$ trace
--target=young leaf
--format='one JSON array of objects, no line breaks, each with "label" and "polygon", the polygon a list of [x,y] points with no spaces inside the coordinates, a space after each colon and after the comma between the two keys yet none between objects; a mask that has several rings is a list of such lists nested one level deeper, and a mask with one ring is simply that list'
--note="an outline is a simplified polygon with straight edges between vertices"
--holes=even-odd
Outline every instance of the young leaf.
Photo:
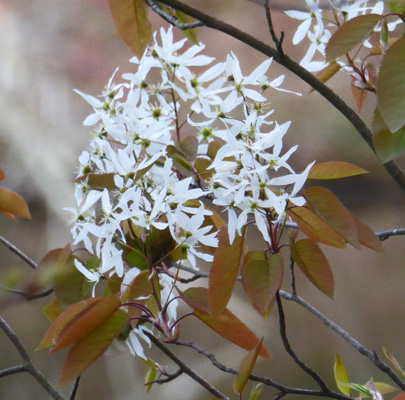
[{"label": "young leaf", "polygon": [[[202,321],[212,329],[227,340],[236,345],[247,350],[253,349],[259,341],[252,331],[229,310],[225,309],[220,315],[214,317],[213,315],[199,313],[198,311],[194,311],[194,314]],[[265,358],[270,358],[269,354],[262,344],[260,347],[259,355]]]},{"label": "young leaf", "polygon": [[325,49],[326,57],[326,61],[330,62],[347,53],[355,47],[361,44],[373,31],[381,16],[377,14],[366,14],[353,18],[342,25],[332,36],[327,44]]},{"label": "young leaf", "polygon": [[291,244],[291,254],[294,260],[309,280],[321,291],[331,298],[333,298],[334,290],[334,280],[331,268],[322,250],[318,247],[316,243],[309,239],[303,239]]},{"label": "young leaf", "polygon": [[379,69],[376,88],[377,88],[377,99],[378,107],[385,122],[388,128],[392,132],[396,132],[402,128],[405,123],[405,115],[404,111],[405,107],[405,37],[403,36],[398,40],[389,48],[384,56]]},{"label": "young leaf", "polygon": [[[181,30],[185,37],[187,37],[193,44],[198,45],[199,45],[199,43],[197,37],[197,33],[196,29],[188,29],[186,30]],[[195,22],[195,19],[177,10],[175,10],[175,12],[178,22],[183,23],[190,23]]]},{"label": "young leaf", "polygon": [[351,396],[351,389],[345,385],[342,385],[342,383],[348,384],[350,381],[347,371],[339,354],[337,352],[335,355],[334,373],[335,379],[337,386],[342,393]]},{"label": "young leaf", "polygon": [[383,382],[374,382],[374,385],[377,391],[383,395],[386,394],[392,393],[399,390],[397,388]]},{"label": "young leaf", "polygon": [[405,400],[405,393],[401,393],[399,394],[392,399],[393,400]]},{"label": "young leaf", "polygon": [[44,313],[50,322],[54,322],[59,315],[64,311],[62,307],[59,302],[55,299],[50,303],[46,306],[43,308]]},{"label": "young leaf", "polygon": [[384,121],[378,108],[376,108],[374,113],[373,120],[373,140],[376,151],[380,159],[384,163],[393,160],[405,154],[405,127],[403,127],[397,131],[393,133],[388,129]]},{"label": "young leaf", "polygon": [[242,261],[244,238],[238,235],[236,235],[234,242],[230,246],[227,226],[224,226],[220,231],[218,235],[219,241],[219,246],[215,253],[214,260],[211,267],[209,278],[209,291],[208,289],[210,309],[214,316],[222,313],[231,298],[232,292],[240,272]]},{"label": "young leaf", "polygon": [[373,250],[381,252],[384,250],[383,246],[379,238],[369,226],[364,222],[359,219],[353,214],[352,217],[356,223],[360,244]]},{"label": "young leaf", "polygon": [[357,112],[360,113],[364,106],[369,93],[369,91],[363,88],[361,88],[355,85],[356,80],[353,77],[352,81],[351,88],[353,98],[356,104]]},{"label": "young leaf", "polygon": [[405,378],[405,371],[404,371],[399,363],[393,355],[389,353],[387,349],[384,346],[383,350],[384,354],[387,358],[392,364],[397,371],[400,372]]},{"label": "young leaf", "polygon": [[198,140],[195,136],[189,135],[182,139],[180,143],[181,150],[190,158],[188,159],[194,160],[196,157],[198,149]]},{"label": "young leaf", "polygon": [[341,248],[345,248],[346,246],[344,238],[326,222],[312,211],[306,207],[293,207],[288,209],[288,213],[292,219],[296,222],[303,233],[313,240],[330,246]]},{"label": "young leaf", "polygon": [[58,337],[54,347],[50,353],[53,353],[83,339],[99,326],[103,324],[121,305],[118,295],[111,295],[105,298],[104,298],[90,309],[88,309],[71,322],[61,333]]},{"label": "young leaf", "polygon": [[49,347],[53,345],[58,341],[60,336],[64,330],[68,329],[71,324],[83,314],[92,309],[95,305],[103,300],[103,298],[90,298],[88,299],[74,304],[60,314],[49,328],[37,349],[35,350],[40,350]]},{"label": "young leaf", "polygon": [[[183,293],[179,292],[180,297],[193,309],[196,316],[213,330],[229,341],[247,350],[253,349],[259,341],[252,331],[230,311],[226,308],[219,316],[213,316],[209,313],[208,290],[202,287],[194,287],[188,289]],[[269,354],[262,344],[260,348],[259,355],[266,358],[270,358]]]},{"label": "young leaf", "polygon": [[359,167],[349,163],[345,162],[329,161],[331,162],[323,162],[314,164],[309,172],[308,179],[313,180],[323,180],[338,179],[367,173],[369,172]]},{"label": "young leaf", "polygon": [[332,192],[325,188],[321,187],[312,187],[304,191],[304,194],[307,200],[307,205],[321,217],[347,241],[355,247],[360,249],[360,244],[356,224],[351,214],[336,197]]},{"label": "young leaf", "polygon": [[114,179],[115,173],[87,173],[80,177],[75,180],[76,183],[81,183],[86,182],[86,185],[93,189],[103,189],[105,188],[109,190],[116,190],[117,188],[115,184]]},{"label": "young leaf", "polygon": [[62,371],[58,384],[58,386],[62,386],[79,376],[95,362],[108,348],[112,342],[120,333],[124,329],[128,322],[128,314],[122,310],[117,310],[112,314],[100,325],[84,338],[74,344],[74,345],[70,350]]},{"label": "young leaf", "polygon": [[0,181],[4,180],[5,179],[5,175],[4,170],[0,168]]},{"label": "young leaf", "polygon": [[157,374],[157,370],[156,366],[154,367],[149,369],[145,377],[145,387],[147,394],[151,390],[153,383],[156,379]]},{"label": "young leaf", "polygon": [[259,354],[259,350],[262,345],[263,337],[257,344],[242,360],[239,371],[238,375],[234,378],[233,383],[233,390],[240,395],[243,391],[248,381],[250,375],[251,375],[257,360]]},{"label": "young leaf", "polygon": [[282,282],[284,268],[282,255],[279,253],[272,255],[267,254],[263,251],[258,250],[248,252],[244,258],[242,270],[242,282],[245,290],[252,304],[255,308],[263,317],[267,318],[270,312],[272,304],[276,294],[280,287]]},{"label": "young leaf", "polygon": [[0,187],[0,213],[1,213],[14,221],[16,216],[28,219],[31,219],[31,216],[28,207],[26,203],[18,194],[11,190],[6,188]]},{"label": "young leaf", "polygon": [[255,384],[252,389],[249,395],[249,396],[248,400],[257,400],[257,399],[261,393],[264,385],[262,384],[264,383],[258,383],[260,384]]},{"label": "young leaf", "polygon": [[[332,62],[326,67],[322,70],[316,75],[317,79],[324,83],[325,83],[330,79],[339,71],[341,67],[339,63],[335,62]],[[311,94],[314,90],[313,87],[310,91]]]},{"label": "young leaf", "polygon": [[152,36],[152,29],[147,14],[147,6],[144,0],[110,0],[110,10],[114,23],[119,34],[124,41],[135,54],[138,58],[142,57],[149,41]]}]

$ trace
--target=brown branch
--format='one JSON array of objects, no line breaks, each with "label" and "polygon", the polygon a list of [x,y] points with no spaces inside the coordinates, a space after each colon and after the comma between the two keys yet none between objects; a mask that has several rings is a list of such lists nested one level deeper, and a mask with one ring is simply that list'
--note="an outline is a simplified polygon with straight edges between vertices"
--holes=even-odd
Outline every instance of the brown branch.
[{"label": "brown branch", "polygon": [[3,237],[1,235],[0,237],[0,242],[4,244],[8,249],[14,253],[19,257],[34,270],[38,267],[37,263],[36,263],[24,253],[14,245]]}]

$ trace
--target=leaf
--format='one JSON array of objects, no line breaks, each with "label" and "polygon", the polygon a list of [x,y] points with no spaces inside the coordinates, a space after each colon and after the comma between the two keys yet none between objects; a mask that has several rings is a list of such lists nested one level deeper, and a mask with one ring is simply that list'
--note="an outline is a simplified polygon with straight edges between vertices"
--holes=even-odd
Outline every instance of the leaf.
[{"label": "leaf", "polygon": [[357,112],[360,113],[364,106],[369,93],[369,91],[363,88],[361,88],[355,85],[356,79],[352,79],[351,89],[353,98],[356,104]]},{"label": "leaf", "polygon": [[309,280],[321,291],[329,297],[333,299],[334,289],[334,280],[331,268],[322,250],[318,247],[316,243],[309,239],[303,239],[291,244],[291,254],[294,260]]},{"label": "leaf", "polygon": [[369,226],[364,222],[359,219],[353,214],[352,217],[356,223],[360,244],[373,250],[381,252],[384,250],[383,246],[379,238]]},{"label": "leaf", "polygon": [[[340,70],[341,66],[336,62],[331,62],[329,65],[322,70],[316,75],[317,79],[324,83],[325,83],[330,79]],[[310,93],[312,93],[315,89],[311,88]]]},{"label": "leaf", "polygon": [[188,158],[186,154],[181,151],[174,146],[173,145],[169,145],[166,149],[166,153],[169,158],[173,159],[173,162],[178,165],[184,168],[185,170],[190,171],[192,170],[192,167]]},{"label": "leaf", "polygon": [[[256,346],[259,341],[252,331],[229,310],[225,309],[219,316],[213,316],[208,314],[204,314],[194,311],[194,314],[202,321],[212,329],[227,340],[236,345],[247,350],[250,350]],[[265,348],[262,345],[258,354],[265,358],[270,358],[269,354]]]},{"label": "leaf", "polygon": [[[209,314],[208,289],[200,287],[188,288],[184,293],[179,292],[181,298],[193,309],[196,316],[213,330],[230,342],[249,351],[255,347],[259,341],[252,331],[230,311],[226,309],[219,315],[215,317]],[[259,353],[259,355],[266,358],[270,358],[269,354],[262,344]]]},{"label": "leaf", "polygon": [[403,393],[401,393],[394,397],[392,400],[405,400],[405,392]]},{"label": "leaf", "polygon": [[325,49],[326,61],[330,62],[347,53],[355,47],[361,44],[373,31],[377,23],[378,23],[382,15],[374,14],[366,14],[354,18],[344,23],[332,36],[327,44]]},{"label": "leaf", "polygon": [[[181,30],[181,31],[184,35],[186,37],[195,45],[199,45],[199,43],[197,37],[197,33],[196,29],[188,29],[186,30]],[[184,13],[178,10],[175,10],[175,12],[178,22],[183,23],[191,23],[196,21],[195,19]]]},{"label": "leaf", "polygon": [[304,191],[304,194],[307,200],[307,205],[321,217],[347,241],[355,247],[359,249],[360,245],[357,229],[357,226],[350,212],[343,205],[332,192],[325,188],[321,187],[312,187]]},{"label": "leaf", "polygon": [[60,314],[49,328],[37,349],[35,350],[40,350],[51,346],[55,344],[64,330],[68,329],[71,324],[78,318],[92,308],[98,303],[104,299],[102,298],[90,298],[72,305],[62,313]]},{"label": "leaf", "polygon": [[117,310],[112,314],[100,325],[80,341],[76,342],[69,352],[68,356],[63,368],[58,384],[58,386],[62,386],[79,376],[95,362],[105,352],[112,342],[120,333],[124,329],[128,322],[128,314],[122,310]]},{"label": "leaf", "polygon": [[328,161],[314,164],[309,172],[308,179],[314,180],[333,179],[348,178],[346,177],[364,174],[369,174],[366,170],[350,163],[341,161]]},{"label": "leaf", "polygon": [[351,389],[345,385],[340,384],[344,383],[346,384],[350,383],[350,380],[347,371],[339,354],[335,353],[334,375],[337,386],[342,393],[351,396]]},{"label": "leaf", "polygon": [[110,0],[110,10],[116,29],[123,40],[139,59],[143,56],[148,43],[152,36],[152,28],[147,16],[147,6],[144,0]]},{"label": "leaf", "polygon": [[50,303],[46,306],[45,306],[43,310],[45,314],[49,321],[54,322],[59,315],[64,311],[62,307],[59,302],[55,299]]},{"label": "leaf", "polygon": [[113,190],[117,190],[114,180],[115,174],[113,173],[87,173],[80,177],[75,180],[76,183],[84,183],[92,189],[103,189],[105,188],[111,191]]},{"label": "leaf", "polygon": [[227,305],[231,297],[235,285],[240,272],[242,261],[244,236],[236,235],[234,242],[230,246],[227,226],[223,226],[218,235],[219,245],[215,253],[214,260],[211,267],[209,278],[209,290],[208,290],[210,309],[213,315],[220,315]]},{"label": "leaf", "polygon": [[389,353],[387,349],[384,346],[383,349],[384,354],[387,358],[392,364],[397,371],[400,372],[405,378],[405,371],[404,371],[399,363],[393,355]]},{"label": "leaf", "polygon": [[396,132],[404,126],[405,122],[405,115],[404,111],[405,107],[405,37],[403,36],[392,45],[387,51],[384,56],[379,69],[376,86],[377,92],[377,99],[378,107],[385,122],[388,128],[392,132]]},{"label": "leaf", "polygon": [[6,188],[0,187],[0,212],[14,221],[16,216],[28,219],[31,219],[31,216],[28,207],[26,203],[18,194],[11,190]]},{"label": "leaf", "polygon": [[111,295],[98,302],[92,307],[73,320],[69,324],[60,334],[57,339],[54,347],[50,353],[53,353],[83,339],[99,326],[103,324],[121,305],[118,295]]},{"label": "leaf", "polygon": [[390,9],[392,13],[403,14],[405,14],[405,1],[403,0],[384,0],[385,3],[390,5]]},{"label": "leaf", "polygon": [[247,383],[249,378],[252,373],[258,357],[260,348],[262,345],[263,337],[254,348],[243,358],[240,366],[238,375],[234,378],[232,387],[235,393],[241,394],[243,391]]},{"label": "leaf", "polygon": [[313,240],[330,246],[341,248],[345,248],[346,246],[344,239],[339,233],[320,217],[306,207],[293,207],[288,209],[288,212],[291,218],[296,222],[303,233]]},{"label": "leaf", "polygon": [[154,367],[149,369],[145,377],[145,387],[147,394],[151,390],[153,382],[156,380],[157,373],[157,369],[156,366]]},{"label": "leaf", "polygon": [[252,304],[255,308],[263,317],[267,318],[270,312],[275,296],[281,285],[282,281],[284,268],[282,255],[279,253],[271,255],[259,250],[248,252],[244,258],[242,270],[242,282],[245,290]]},{"label": "leaf", "polygon": [[381,161],[384,163],[391,161],[405,154],[405,127],[403,127],[397,131],[393,133],[388,129],[382,117],[378,108],[376,108],[374,113],[373,120],[373,142],[377,153]]},{"label": "leaf", "polygon": [[262,391],[264,385],[262,384],[264,383],[259,383],[254,385],[249,395],[249,396],[248,400],[255,400],[258,398]]},{"label": "leaf", "polygon": [[381,395],[392,393],[399,390],[397,388],[383,382],[374,382],[375,387],[379,393],[383,394]]},{"label": "leaf", "polygon": [[150,296],[152,292],[151,283],[149,279],[150,273],[148,269],[139,273],[135,278],[123,291],[121,298],[121,302],[130,302],[136,300],[140,298],[146,298]]},{"label": "leaf", "polygon": [[194,160],[196,157],[198,149],[198,139],[194,136],[190,135],[181,140],[180,145],[181,149],[189,158],[190,159]]},{"label": "leaf", "polygon": [[5,179],[5,175],[4,170],[0,168],[0,181],[4,180]]}]

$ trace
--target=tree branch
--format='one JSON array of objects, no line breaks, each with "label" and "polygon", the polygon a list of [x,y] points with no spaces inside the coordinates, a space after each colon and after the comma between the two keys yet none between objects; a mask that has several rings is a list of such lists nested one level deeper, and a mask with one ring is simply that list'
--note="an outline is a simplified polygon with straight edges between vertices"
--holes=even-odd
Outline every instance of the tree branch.
[{"label": "tree branch", "polygon": [[388,239],[389,237],[394,236],[405,235],[405,228],[400,228],[396,229],[378,232],[376,234],[382,242]]},{"label": "tree branch", "polygon": [[0,237],[0,242],[4,244],[8,249],[14,253],[19,257],[33,269],[35,270],[38,266],[35,262],[19,249],[14,245],[3,237],[1,235]]},{"label": "tree branch", "polygon": [[405,384],[393,370],[385,363],[381,360],[376,352],[368,349],[354,338],[346,331],[328,318],[318,310],[299,296],[290,294],[281,290],[280,291],[280,296],[287,300],[293,301],[300,305],[320,320],[325,325],[334,331],[361,354],[366,356],[375,366],[387,375],[405,392]]},{"label": "tree branch", "polygon": [[[273,57],[275,61],[289,70],[305,82],[332,104],[336,109],[340,111],[359,133],[375,154],[375,150],[372,138],[372,134],[364,122],[351,107],[350,107],[326,85],[320,81],[311,73],[290,58],[287,54],[280,55],[278,51],[246,33],[233,26],[204,13],[177,0],[159,0],[160,3],[167,5],[188,15],[203,23],[206,26],[224,33],[244,43],[250,47],[269,57]],[[405,174],[395,162],[391,161],[382,165],[400,187],[405,191]]]},{"label": "tree branch", "polygon": [[47,392],[54,400],[65,400],[59,393],[56,389],[47,379],[35,366],[32,362],[20,340],[12,329],[0,315],[0,329],[3,330],[6,335],[13,344],[17,350],[23,360],[23,364],[3,371],[10,372],[0,376],[5,376],[20,372],[27,372],[34,377],[37,381]]},{"label": "tree branch", "polygon": [[154,344],[157,347],[171,359],[174,363],[178,365],[183,372],[198,383],[217,398],[222,399],[229,400],[229,398],[227,397],[189,367],[173,353],[158,339],[148,332],[145,331],[144,333]]},{"label": "tree branch", "polygon": [[[267,386],[270,386],[280,391],[283,396],[289,394],[303,395],[314,396],[326,396],[328,395],[333,398],[340,400],[350,400],[353,398],[339,393],[331,392],[326,393],[321,390],[316,390],[296,388],[286,386],[276,382],[270,378],[251,374],[249,380],[257,382],[262,383]],[[179,341],[175,341],[174,344],[191,348],[210,360],[213,365],[218,369],[224,372],[229,374],[238,375],[239,372],[235,369],[228,367],[221,363],[216,359],[215,355],[204,349],[195,343],[191,343]]]}]

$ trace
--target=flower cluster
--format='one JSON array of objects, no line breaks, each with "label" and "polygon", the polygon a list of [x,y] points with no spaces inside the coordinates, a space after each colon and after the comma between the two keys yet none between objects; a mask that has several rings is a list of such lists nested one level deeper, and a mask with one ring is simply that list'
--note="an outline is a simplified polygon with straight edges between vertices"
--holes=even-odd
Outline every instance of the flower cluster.
[{"label": "flower cluster", "polygon": [[[290,17],[302,21],[295,32],[293,39],[293,45],[302,42],[306,36],[311,43],[305,55],[300,62],[301,65],[310,71],[319,71],[327,67],[325,60],[325,47],[335,30],[345,22],[359,16],[372,13],[382,15],[384,14],[384,1],[372,2],[368,0],[329,0],[332,9],[328,15],[324,15],[327,10],[322,10],[319,4],[319,0],[305,0],[309,12],[292,10],[285,13]],[[388,31],[393,31],[398,23],[400,23],[400,19],[396,18],[395,20],[387,24]],[[345,62],[338,61],[349,73],[353,73],[353,67]],[[367,40],[362,44],[366,47],[371,48],[372,46]]]},{"label": "flower cluster", "polygon": [[[147,270],[150,281],[158,280],[152,291],[138,296],[136,320],[150,323],[166,336],[175,335],[176,311],[175,284],[182,262],[197,269],[197,259],[213,261],[213,251],[218,245],[214,206],[228,210],[229,242],[250,221],[254,219],[264,239],[271,246],[269,230],[271,224],[282,219],[288,204],[303,205],[306,201],[299,194],[312,164],[301,173],[296,174],[287,161],[297,146],[282,154],[282,141],[290,123],[279,124],[271,120],[263,92],[270,87],[280,91],[284,76],[269,81],[266,75],[272,60],[266,60],[248,76],[243,75],[236,55],[230,53],[225,62],[215,64],[198,75],[189,67],[206,67],[214,59],[200,54],[204,47],[195,45],[180,54],[186,40],[174,41],[172,28],[154,35],[154,42],[140,60],[135,57],[130,61],[138,66],[136,72],[123,74],[123,83],[114,83],[116,72],[99,98],[78,92],[93,108],[93,113],[83,123],[93,127],[91,145],[79,158],[80,166],[76,182],[77,207],[69,209],[73,215],[72,233],[75,245],[82,244],[87,252],[99,261],[91,266],[80,259],[75,260],[77,268],[95,284],[104,278],[117,277],[124,291]],[[129,342],[132,352],[144,357],[137,335],[145,339],[146,326],[139,324],[131,333]],[[148,305],[148,297],[154,297],[159,306]]]}]

